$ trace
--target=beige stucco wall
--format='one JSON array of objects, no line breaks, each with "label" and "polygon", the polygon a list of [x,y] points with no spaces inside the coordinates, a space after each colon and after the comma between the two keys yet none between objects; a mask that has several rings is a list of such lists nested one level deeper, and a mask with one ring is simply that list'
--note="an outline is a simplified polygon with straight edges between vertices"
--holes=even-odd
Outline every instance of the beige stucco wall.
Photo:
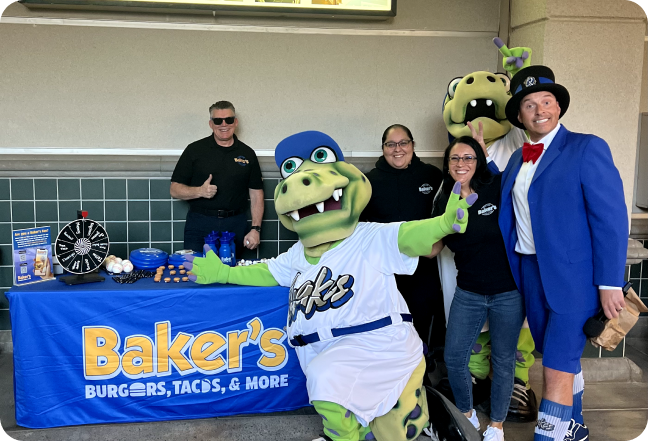
[{"label": "beige stucco wall", "polygon": [[616,165],[622,175],[628,212],[631,213],[635,176],[636,152],[645,48],[646,17],[640,6],[625,0],[571,0],[567,1],[551,0],[513,0],[511,8],[511,23],[510,46],[528,45],[534,49],[533,64],[546,64],[554,70],[557,81],[569,89],[571,100],[569,111],[562,120],[563,124],[572,131],[596,134],[606,140],[610,146]]},{"label": "beige stucco wall", "polygon": [[[272,150],[283,137],[302,130],[323,130],[335,138],[345,151],[379,151],[380,137],[385,127],[397,122],[410,126],[421,151],[442,151],[449,142],[440,111],[449,80],[476,70],[496,70],[498,52],[490,40],[499,33],[500,0],[405,0],[398,3],[398,16],[387,20],[318,20],[293,18],[155,14],[29,9],[15,2],[6,10],[0,23],[0,103],[0,148],[25,147],[46,147],[179,149],[209,133],[207,108],[215,101],[226,98],[235,104],[240,121],[240,138],[257,150]],[[38,23],[34,26],[24,18],[74,19],[77,26]],[[208,25],[212,28],[163,28],[175,24]],[[162,23],[161,29],[147,29],[145,23]],[[7,18],[23,18],[20,24],[7,23]]]}]

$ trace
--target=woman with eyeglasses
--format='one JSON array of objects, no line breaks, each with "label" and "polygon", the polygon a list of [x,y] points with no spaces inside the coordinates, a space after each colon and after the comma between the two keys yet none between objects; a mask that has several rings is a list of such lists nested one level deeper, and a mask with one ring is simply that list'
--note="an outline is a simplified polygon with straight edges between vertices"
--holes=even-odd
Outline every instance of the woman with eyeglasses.
[{"label": "woman with eyeglasses", "polygon": [[[430,218],[434,197],[440,187],[442,174],[438,168],[430,164],[423,163],[415,153],[415,142],[410,130],[405,125],[395,124],[388,127],[383,133],[381,146],[383,155],[378,159],[373,170],[366,174],[372,186],[372,196],[361,217],[363,221],[384,223],[409,221]],[[396,280],[398,288],[406,302],[413,317],[413,324],[425,346],[424,351],[428,348],[442,348],[445,337],[445,315],[436,259],[419,259],[417,270],[412,276],[397,275]]]},{"label": "woman with eyeglasses", "polygon": [[432,255],[436,255],[446,246],[455,253],[455,261],[457,269],[457,286],[450,310],[445,345],[445,358],[449,380],[457,406],[479,431],[479,424],[472,400],[472,379],[468,366],[470,355],[484,324],[488,319],[491,338],[491,361],[493,370],[490,423],[484,435],[486,441],[503,441],[503,423],[507,414],[514,385],[515,356],[519,333],[525,317],[523,298],[518,291],[509,266],[503,240],[498,223],[501,175],[490,173],[483,147],[478,140],[465,136],[454,140],[445,151],[443,163],[443,179],[442,190],[434,206],[433,217],[444,213],[451,190],[456,181],[461,183],[461,197],[465,198],[474,193],[480,194],[477,202],[468,209],[470,224],[464,234],[448,236],[434,246]]}]

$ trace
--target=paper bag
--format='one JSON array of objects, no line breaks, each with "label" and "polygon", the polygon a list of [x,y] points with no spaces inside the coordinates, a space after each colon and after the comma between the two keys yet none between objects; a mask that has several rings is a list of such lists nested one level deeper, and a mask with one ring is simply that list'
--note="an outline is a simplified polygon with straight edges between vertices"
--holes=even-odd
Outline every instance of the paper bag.
[{"label": "paper bag", "polygon": [[631,287],[625,298],[625,302],[626,306],[620,311],[617,318],[610,319],[605,322],[605,329],[598,337],[589,339],[593,346],[602,348],[609,351],[613,351],[629,331],[636,323],[641,312],[648,312],[648,308],[637,295]]}]

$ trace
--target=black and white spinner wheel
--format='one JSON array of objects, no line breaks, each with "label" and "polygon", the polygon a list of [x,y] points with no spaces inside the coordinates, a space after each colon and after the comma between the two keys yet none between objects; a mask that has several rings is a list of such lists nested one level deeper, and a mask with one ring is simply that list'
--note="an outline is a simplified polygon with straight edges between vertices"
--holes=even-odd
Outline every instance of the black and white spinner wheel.
[{"label": "black and white spinner wheel", "polygon": [[66,225],[58,234],[55,244],[55,250],[56,256],[61,266],[70,273],[77,274],[87,274],[99,268],[108,254],[109,250],[109,240],[108,235],[104,228],[98,223],[89,219],[78,219]]}]

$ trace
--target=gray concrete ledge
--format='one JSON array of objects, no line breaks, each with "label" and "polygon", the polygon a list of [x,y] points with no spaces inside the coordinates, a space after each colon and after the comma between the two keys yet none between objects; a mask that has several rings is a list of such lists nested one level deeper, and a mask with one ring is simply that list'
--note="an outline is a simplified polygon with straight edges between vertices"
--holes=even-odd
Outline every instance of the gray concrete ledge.
[{"label": "gray concrete ledge", "polygon": [[606,357],[604,358],[585,358],[581,360],[582,369],[585,381],[589,383],[600,382],[643,382],[643,372],[640,367],[631,360],[627,358],[616,358]]},{"label": "gray concrete ledge", "polygon": [[[641,382],[645,382],[644,373],[638,365],[628,358],[616,357],[606,357],[602,358],[582,358],[581,362],[584,379],[586,383],[597,383],[614,382],[618,383]],[[543,370],[541,358],[537,358],[535,364],[531,367],[529,375],[531,384],[535,391],[541,390],[540,386],[543,382],[542,371]]]}]

